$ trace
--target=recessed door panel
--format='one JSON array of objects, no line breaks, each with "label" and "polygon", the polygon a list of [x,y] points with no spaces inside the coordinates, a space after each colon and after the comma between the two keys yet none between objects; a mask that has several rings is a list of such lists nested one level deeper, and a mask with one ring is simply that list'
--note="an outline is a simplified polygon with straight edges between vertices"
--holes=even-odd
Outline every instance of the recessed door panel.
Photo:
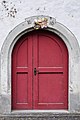
[{"label": "recessed door panel", "polygon": [[[38,85],[39,87],[38,91],[39,95],[39,105],[40,103],[43,104],[44,103],[45,104],[50,103],[48,104],[53,104],[57,103],[55,104],[59,103],[57,104],[61,103],[59,104],[63,103],[63,94],[64,96],[63,89],[63,77],[60,73],[58,76],[58,79],[57,77],[57,73],[55,74],[45,74],[47,75],[43,74],[40,74],[39,77]],[[56,92],[56,96],[55,94]]]},{"label": "recessed door panel", "polygon": [[39,67],[51,67],[62,66],[62,61],[63,57],[62,59],[62,53],[61,49],[59,45],[55,39],[55,38],[45,35],[39,35],[38,39],[38,43],[39,47],[38,47],[39,61]]},{"label": "recessed door panel", "polygon": [[[16,100],[17,104],[27,103],[26,104],[28,103],[28,75],[26,74],[17,74],[16,79],[17,79],[16,84],[16,90],[17,88],[16,95]],[[26,91],[26,92],[25,93],[25,91]]]}]

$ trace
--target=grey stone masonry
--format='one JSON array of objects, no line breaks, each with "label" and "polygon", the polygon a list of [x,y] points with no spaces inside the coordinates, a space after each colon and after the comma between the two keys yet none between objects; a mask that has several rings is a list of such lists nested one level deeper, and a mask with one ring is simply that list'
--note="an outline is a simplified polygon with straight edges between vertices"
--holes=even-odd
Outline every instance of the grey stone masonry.
[{"label": "grey stone masonry", "polygon": [[19,114],[21,115],[17,114],[19,115],[15,114],[9,115],[4,115],[0,116],[0,120],[80,120],[80,114],[76,113],[78,114],[72,114],[68,113],[64,114],[55,114],[49,113],[43,114],[45,113],[41,114],[43,113],[39,114]]}]

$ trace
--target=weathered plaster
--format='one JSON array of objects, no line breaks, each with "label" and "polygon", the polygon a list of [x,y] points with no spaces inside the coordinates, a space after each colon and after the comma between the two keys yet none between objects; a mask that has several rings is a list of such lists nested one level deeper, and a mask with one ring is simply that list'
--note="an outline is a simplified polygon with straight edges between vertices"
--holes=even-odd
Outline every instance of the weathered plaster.
[{"label": "weathered plaster", "polygon": [[[69,103],[68,107],[69,106],[68,112],[79,112],[80,110],[80,104],[79,106],[80,100],[80,88],[79,90],[80,82],[80,72],[79,74],[80,66],[80,54],[79,56],[80,50],[78,42],[75,37],[66,27],[61,24],[57,22],[56,21],[54,18],[46,16],[34,16],[36,17],[32,17],[25,19],[25,21],[17,26],[8,34],[7,38],[6,38],[1,50],[1,82],[1,97],[0,95],[1,101],[0,105],[2,109],[3,110],[0,110],[1,113],[11,113],[11,53],[14,45],[21,35],[22,35],[30,31],[34,30],[34,20],[37,18],[42,17],[46,17],[48,20],[48,22],[46,30],[54,32],[62,38],[62,39],[65,43],[68,49],[69,55],[69,77],[68,75],[69,82],[68,91],[69,97],[68,101]],[[4,100],[5,98],[5,102],[6,103],[2,104]]]}]

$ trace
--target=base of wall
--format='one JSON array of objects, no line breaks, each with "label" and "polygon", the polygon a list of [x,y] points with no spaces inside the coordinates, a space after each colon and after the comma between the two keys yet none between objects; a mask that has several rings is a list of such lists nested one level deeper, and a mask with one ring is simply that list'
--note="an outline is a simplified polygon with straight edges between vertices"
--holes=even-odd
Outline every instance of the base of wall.
[{"label": "base of wall", "polygon": [[4,115],[0,115],[0,120],[79,120],[80,118],[80,113],[68,113],[62,114],[64,113],[59,114],[45,113],[46,114],[42,113],[38,114],[39,113],[35,114],[36,113],[32,114],[16,114]]}]

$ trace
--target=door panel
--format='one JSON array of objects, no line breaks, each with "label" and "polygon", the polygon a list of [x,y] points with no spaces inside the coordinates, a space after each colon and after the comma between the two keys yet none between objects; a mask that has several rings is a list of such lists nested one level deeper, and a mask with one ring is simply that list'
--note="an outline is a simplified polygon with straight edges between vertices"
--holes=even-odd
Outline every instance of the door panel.
[{"label": "door panel", "polygon": [[19,39],[14,48],[12,54],[12,108],[13,110],[28,109],[68,109],[68,51],[63,41],[56,35],[50,32],[40,30],[42,31],[37,31],[31,32],[26,35],[22,36],[23,37]]},{"label": "door panel", "polygon": [[[19,104],[25,103],[26,105],[28,102],[28,75],[26,74],[17,74],[16,80],[17,78],[16,85],[17,90],[16,93],[16,103]],[[25,91],[26,91],[26,92],[25,93]],[[23,95],[23,93],[24,93],[24,94]]]},{"label": "door panel", "polygon": [[[63,78],[62,74],[56,75],[58,74],[48,74],[44,75],[46,74],[42,74],[40,75],[39,73],[39,79],[38,83],[39,89],[38,88],[39,92],[38,90],[39,95],[39,99],[38,97],[40,105],[42,103],[43,105],[43,103],[45,104],[50,103],[48,104],[53,104],[57,103],[55,104],[59,103],[63,103],[63,86],[62,88],[63,84]],[[57,77],[58,75],[58,79]],[[56,96],[55,94],[56,92]]]},{"label": "door panel", "polygon": [[60,47],[58,43],[57,44],[57,40],[56,42],[54,38],[53,40],[53,36],[52,39],[50,36],[46,35],[40,34],[38,38],[38,46],[39,44],[38,51],[39,56],[38,61],[39,61],[38,64],[39,62],[39,67],[55,67],[60,66],[58,67],[62,66],[62,58],[63,60],[62,56],[62,52]]},{"label": "door panel", "polygon": [[[16,64],[17,68],[23,67],[22,68],[29,66],[28,65],[28,40],[27,39],[22,41],[21,42],[18,46],[17,50],[16,51],[16,58],[17,56],[16,60]],[[24,58],[25,56],[25,60]]]}]

